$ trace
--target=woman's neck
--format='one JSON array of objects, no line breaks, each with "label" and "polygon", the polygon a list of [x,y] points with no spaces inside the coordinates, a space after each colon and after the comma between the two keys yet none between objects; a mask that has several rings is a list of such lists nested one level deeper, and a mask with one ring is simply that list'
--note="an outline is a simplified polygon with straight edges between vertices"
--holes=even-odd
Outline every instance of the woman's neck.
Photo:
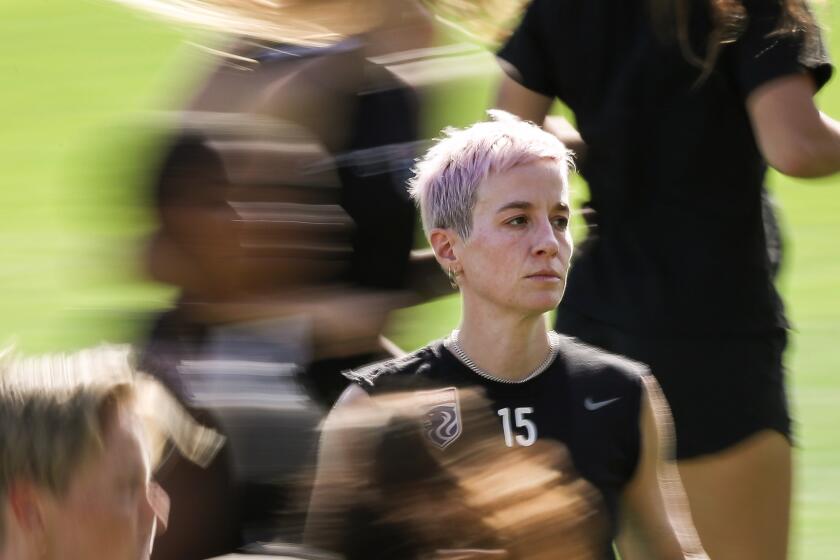
[{"label": "woman's neck", "polygon": [[495,311],[484,313],[471,311],[465,305],[458,336],[458,344],[463,352],[467,354],[477,367],[500,379],[518,381],[526,378],[544,362],[551,350],[544,314],[520,315],[509,315]]}]

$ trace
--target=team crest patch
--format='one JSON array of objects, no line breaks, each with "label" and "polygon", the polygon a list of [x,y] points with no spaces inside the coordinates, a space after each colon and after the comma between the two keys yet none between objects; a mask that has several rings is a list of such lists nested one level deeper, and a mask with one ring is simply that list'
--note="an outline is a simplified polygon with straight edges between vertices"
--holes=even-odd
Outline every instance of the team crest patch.
[{"label": "team crest patch", "polygon": [[462,434],[462,424],[457,389],[451,386],[450,388],[420,393],[418,396],[424,401],[423,405],[426,410],[424,417],[424,430],[429,441],[439,448],[444,449],[453,443]]}]

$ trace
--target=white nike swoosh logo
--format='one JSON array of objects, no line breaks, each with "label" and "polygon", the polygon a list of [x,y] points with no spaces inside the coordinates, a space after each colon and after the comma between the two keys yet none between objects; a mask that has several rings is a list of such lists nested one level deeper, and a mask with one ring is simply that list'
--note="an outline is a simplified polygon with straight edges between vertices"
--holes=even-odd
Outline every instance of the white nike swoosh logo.
[{"label": "white nike swoosh logo", "polygon": [[594,401],[591,397],[587,397],[584,401],[584,407],[589,411],[594,411],[604,407],[617,401],[621,399],[621,397],[617,397],[601,401]]}]

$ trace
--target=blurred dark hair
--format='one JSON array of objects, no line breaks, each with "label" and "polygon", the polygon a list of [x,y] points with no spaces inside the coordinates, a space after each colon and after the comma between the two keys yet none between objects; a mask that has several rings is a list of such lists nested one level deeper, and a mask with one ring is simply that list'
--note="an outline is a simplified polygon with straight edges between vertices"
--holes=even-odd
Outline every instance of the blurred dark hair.
[{"label": "blurred dark hair", "polygon": [[226,176],[223,163],[219,155],[207,145],[206,139],[196,134],[177,135],[164,146],[163,155],[151,179],[152,194],[154,207],[159,210],[165,206],[194,203],[194,197],[210,184],[223,182]]},{"label": "blurred dark hair", "polygon": [[[661,38],[668,40],[676,39],[685,59],[702,70],[698,83],[704,81],[712,71],[724,45],[737,41],[748,25],[748,15],[743,0],[705,0],[712,26],[706,41],[704,56],[699,55],[692,44],[689,32],[693,7],[701,2],[694,0],[648,0],[650,13],[655,29]],[[780,35],[813,34],[818,31],[818,26],[808,6],[807,0],[762,0],[769,3],[777,2],[781,9],[781,17],[773,34]]]}]

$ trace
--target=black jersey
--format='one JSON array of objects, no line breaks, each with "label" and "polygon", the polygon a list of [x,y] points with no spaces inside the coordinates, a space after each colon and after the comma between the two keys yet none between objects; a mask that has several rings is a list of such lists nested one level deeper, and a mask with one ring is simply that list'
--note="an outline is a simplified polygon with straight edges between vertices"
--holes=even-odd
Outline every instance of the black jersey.
[{"label": "black jersey", "polygon": [[[782,19],[781,2],[773,0],[745,0],[745,27],[738,39],[723,46],[712,73],[700,82],[701,69],[687,61],[678,40],[662,41],[650,22],[648,1],[636,0],[533,0],[517,30],[498,55],[517,70],[510,75],[527,88],[564,102],[572,111],[588,151],[579,168],[588,183],[597,226],[580,247],[561,307],[630,332],[652,334],[705,334],[717,332],[765,332],[787,326],[780,299],[773,285],[773,260],[768,255],[762,212],[763,183],[767,166],[757,146],[746,107],[746,98],[761,85],[781,76],[809,73],[819,89],[832,75],[827,53],[818,33],[774,34]],[[712,24],[706,2],[691,2],[689,38],[693,51],[703,58]]]},{"label": "black jersey", "polygon": [[[618,501],[623,488],[634,475],[640,454],[640,411],[642,395],[642,375],[647,374],[644,366],[582,344],[571,338],[559,336],[559,350],[553,363],[538,376],[523,383],[506,383],[494,381],[477,375],[452,354],[440,340],[403,357],[375,364],[346,374],[371,395],[395,391],[437,390],[436,402],[445,407],[449,404],[451,414],[458,389],[478,386],[483,389],[493,408],[492,415],[498,418],[499,438],[507,448],[530,445],[542,438],[560,441],[568,448],[574,468],[599,491],[608,512],[611,525],[610,537],[614,537],[617,530]],[[448,415],[440,425],[431,427],[427,435],[434,443],[443,449],[471,428]],[[605,543],[608,556],[612,554],[609,544]]]}]

